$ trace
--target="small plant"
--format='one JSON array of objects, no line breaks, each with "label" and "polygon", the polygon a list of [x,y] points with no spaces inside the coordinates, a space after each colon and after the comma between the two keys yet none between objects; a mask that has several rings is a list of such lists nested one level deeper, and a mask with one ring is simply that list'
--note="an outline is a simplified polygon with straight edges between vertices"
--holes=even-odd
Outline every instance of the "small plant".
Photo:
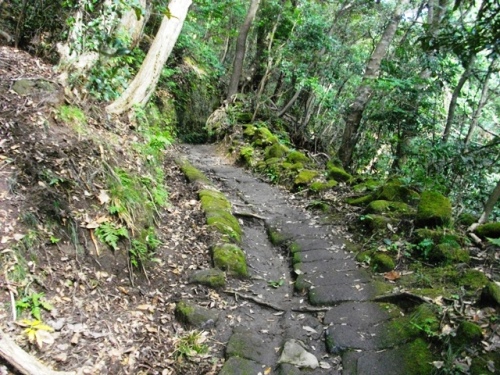
[{"label": "small plant", "polygon": [[61,239],[57,237],[53,236],[55,235],[50,235],[50,240],[51,244],[58,244],[56,243],[60,242]]},{"label": "small plant", "polygon": [[39,347],[42,348],[44,342],[53,342],[53,338],[48,337],[48,332],[53,332],[54,330],[53,328],[39,320],[32,320],[24,319],[17,323],[18,324],[26,329],[23,332],[27,337],[30,343],[34,343],[36,342]]},{"label": "small plant", "polygon": [[208,347],[205,343],[207,339],[208,332],[204,331],[200,332],[195,330],[188,332],[182,336],[175,339],[174,344],[175,347],[174,356],[177,360],[181,360],[185,358],[201,355],[208,353]]},{"label": "small plant", "polygon": [[421,252],[425,260],[426,259],[427,259],[434,245],[434,243],[432,239],[429,239],[427,238],[418,243],[417,247]]},{"label": "small plant", "polygon": [[268,281],[268,285],[271,287],[276,289],[284,285],[284,279],[280,279],[276,281],[274,280]]},{"label": "small plant", "polygon": [[415,323],[414,321],[410,321],[410,324],[419,330],[423,331],[428,337],[435,337],[440,336],[438,332],[434,330],[435,324],[436,326],[437,320],[434,318],[426,318],[419,324]]},{"label": "small plant", "polygon": [[149,227],[149,229],[143,231],[139,239],[132,240],[132,245],[129,251],[130,261],[131,265],[135,268],[139,268],[139,266],[144,264],[146,261],[150,260],[156,249],[161,243],[156,236],[153,229]]},{"label": "small plant", "polygon": [[125,227],[117,226],[113,223],[109,222],[105,222],[101,224],[96,228],[95,232],[100,241],[108,245],[113,248],[114,251],[118,250],[118,241],[122,238],[129,238],[128,232]]},{"label": "small plant", "polygon": [[16,308],[19,314],[26,310],[29,310],[32,316],[39,321],[41,320],[41,310],[43,309],[47,311],[51,311],[54,307],[49,303],[41,298],[44,298],[44,293],[33,293],[26,296],[16,302]]}]

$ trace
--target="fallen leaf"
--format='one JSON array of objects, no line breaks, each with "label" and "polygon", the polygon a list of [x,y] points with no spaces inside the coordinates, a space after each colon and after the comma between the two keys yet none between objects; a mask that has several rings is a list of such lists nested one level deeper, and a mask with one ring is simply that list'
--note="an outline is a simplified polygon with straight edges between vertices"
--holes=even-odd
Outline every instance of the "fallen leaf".
[{"label": "fallen leaf", "polygon": [[313,333],[317,333],[317,331],[311,327],[307,326],[303,326],[302,328],[307,331]]},{"label": "fallen leaf", "polygon": [[397,280],[401,278],[401,274],[398,272],[393,270],[393,271],[388,272],[384,273],[384,278],[387,280],[392,281]]},{"label": "fallen leaf", "polygon": [[110,200],[110,196],[108,195],[106,190],[100,190],[100,192],[98,196],[97,197],[101,204],[105,204],[109,202]]}]

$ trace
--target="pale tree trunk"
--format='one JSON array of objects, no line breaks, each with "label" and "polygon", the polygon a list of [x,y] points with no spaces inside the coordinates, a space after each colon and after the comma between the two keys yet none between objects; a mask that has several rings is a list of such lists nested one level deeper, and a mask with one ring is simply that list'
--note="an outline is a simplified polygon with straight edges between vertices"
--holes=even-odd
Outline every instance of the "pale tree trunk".
[{"label": "pale tree trunk", "polygon": [[486,202],[484,206],[484,210],[479,219],[477,223],[471,225],[467,230],[471,232],[475,230],[475,228],[481,224],[485,223],[488,219],[493,210],[493,209],[500,198],[500,181],[499,179],[496,186],[494,189]]},{"label": "pale tree trunk", "polygon": [[244,60],[246,51],[246,43],[248,34],[260,4],[260,0],[252,0],[245,19],[241,27],[237,38],[235,56],[233,65],[233,69],[228,89],[227,98],[229,101],[232,96],[238,92],[238,87],[240,78],[242,73]]},{"label": "pale tree trunk", "polygon": [[379,76],[381,61],[386,54],[397,30],[404,8],[409,0],[400,0],[380,40],[372,54],[367,64],[364,76],[360,85],[357,90],[356,97],[344,118],[345,122],[345,127],[342,138],[342,143],[338,155],[344,167],[348,169],[351,165],[353,153],[359,136],[359,129],[363,113],[372,96],[373,90],[371,83]]},{"label": "pale tree trunk", "polygon": [[106,107],[106,111],[111,114],[120,114],[128,110],[134,106],[144,106],[148,101],[155,89],[164,65],[168,58],[173,48],[182,29],[189,8],[192,2],[191,0],[172,0],[169,5],[170,18],[165,15],[153,42],[137,75],[118,99]]},{"label": "pale tree trunk", "polygon": [[117,32],[118,35],[122,34],[126,34],[129,38],[130,44],[129,48],[132,49],[137,46],[142,37],[145,25],[149,18],[150,14],[150,10],[147,3],[147,0],[138,0],[137,2],[139,7],[143,10],[142,14],[139,18],[136,12],[136,8],[131,8],[126,12],[123,15],[120,20]]},{"label": "pale tree trunk", "polygon": [[489,66],[488,71],[484,80],[482,89],[481,94],[478,105],[474,112],[472,116],[472,120],[466,137],[464,141],[465,148],[468,145],[472,137],[474,131],[477,126],[482,110],[487,102],[488,96],[489,86],[488,88],[489,83],[492,73],[495,69],[496,60],[494,59]]},{"label": "pale tree trunk", "polygon": [[475,55],[472,55],[468,60],[463,73],[458,83],[453,92],[449,106],[447,119],[445,129],[442,137],[442,141],[446,143],[448,140],[451,130],[453,124],[456,107],[459,96],[464,85],[470,76],[471,74],[472,68],[475,62]]}]

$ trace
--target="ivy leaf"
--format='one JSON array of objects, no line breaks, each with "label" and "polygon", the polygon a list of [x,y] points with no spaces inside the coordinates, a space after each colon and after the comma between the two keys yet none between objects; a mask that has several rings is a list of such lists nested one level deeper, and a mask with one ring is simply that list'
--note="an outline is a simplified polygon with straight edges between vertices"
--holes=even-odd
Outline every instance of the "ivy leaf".
[{"label": "ivy leaf", "polygon": [[500,238],[488,238],[487,236],[487,240],[492,244],[498,247],[500,247]]}]

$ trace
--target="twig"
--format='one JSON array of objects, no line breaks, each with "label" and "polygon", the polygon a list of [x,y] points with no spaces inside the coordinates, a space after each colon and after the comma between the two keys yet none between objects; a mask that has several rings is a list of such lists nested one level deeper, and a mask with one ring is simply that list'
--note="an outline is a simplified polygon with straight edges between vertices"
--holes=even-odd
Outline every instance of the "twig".
[{"label": "twig", "polygon": [[257,219],[264,220],[264,221],[268,220],[268,218],[257,215],[249,212],[245,212],[233,211],[233,215],[238,216],[248,217],[252,217]]},{"label": "twig", "polygon": [[100,253],[96,240],[92,229],[90,229],[90,236],[95,248],[97,256],[100,256]]},{"label": "twig", "polygon": [[317,307],[301,306],[303,307],[295,308],[291,308],[291,311],[298,312],[322,312],[331,310],[331,307]]},{"label": "twig", "polygon": [[266,302],[258,298],[249,295],[243,294],[233,290],[224,290],[225,293],[232,294],[236,297],[239,297],[245,299],[250,300],[260,305],[262,305],[270,308],[277,311],[286,311],[286,309],[280,306],[272,304],[273,303]]}]

